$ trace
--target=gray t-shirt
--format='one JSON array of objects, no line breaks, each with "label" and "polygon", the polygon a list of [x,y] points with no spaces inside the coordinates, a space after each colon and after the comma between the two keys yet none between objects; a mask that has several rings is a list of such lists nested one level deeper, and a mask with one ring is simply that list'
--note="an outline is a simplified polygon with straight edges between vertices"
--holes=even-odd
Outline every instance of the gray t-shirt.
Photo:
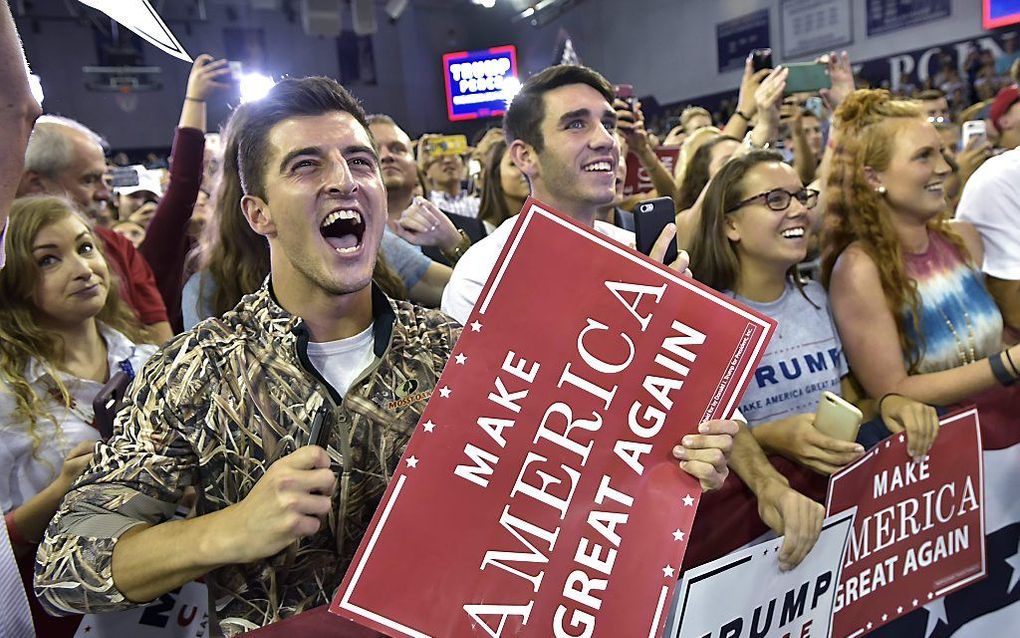
[{"label": "gray t-shirt", "polygon": [[748,421],[749,427],[800,413],[815,413],[820,393],[827,390],[841,396],[841,379],[849,373],[838,334],[833,321],[827,294],[821,285],[812,281],[804,284],[804,292],[810,301],[790,281],[781,297],[773,302],[759,303],[735,295],[737,300],[777,321],[777,330],[751,381],[739,407]]}]

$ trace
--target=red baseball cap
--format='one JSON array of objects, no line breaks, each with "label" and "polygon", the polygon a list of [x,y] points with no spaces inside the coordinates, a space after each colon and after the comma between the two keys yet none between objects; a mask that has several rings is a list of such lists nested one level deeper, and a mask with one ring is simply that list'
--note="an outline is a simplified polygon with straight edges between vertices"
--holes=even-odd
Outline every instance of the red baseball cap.
[{"label": "red baseball cap", "polygon": [[994,99],[989,110],[989,118],[997,130],[1001,131],[1000,120],[1015,103],[1020,100],[1020,90],[1016,84],[1001,89]]}]

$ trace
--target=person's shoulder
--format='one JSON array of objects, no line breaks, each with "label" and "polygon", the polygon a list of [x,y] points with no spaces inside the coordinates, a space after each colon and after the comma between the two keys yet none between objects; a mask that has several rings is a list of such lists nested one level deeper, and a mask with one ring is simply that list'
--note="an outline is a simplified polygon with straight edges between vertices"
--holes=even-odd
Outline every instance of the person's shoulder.
[{"label": "person's shoulder", "polygon": [[834,263],[830,285],[830,292],[834,287],[849,284],[855,287],[868,286],[880,279],[878,267],[875,261],[860,242],[853,242],[839,255]]}]

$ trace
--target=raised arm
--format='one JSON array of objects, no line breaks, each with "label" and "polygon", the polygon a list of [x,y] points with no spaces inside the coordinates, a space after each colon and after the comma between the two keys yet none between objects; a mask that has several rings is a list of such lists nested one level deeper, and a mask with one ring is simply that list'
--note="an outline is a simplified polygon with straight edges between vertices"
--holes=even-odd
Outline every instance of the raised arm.
[{"label": "raised arm", "polygon": [[41,107],[32,95],[29,84],[27,64],[8,2],[0,2],[0,60],[4,60],[0,67],[0,143],[4,151],[0,154],[0,267],[3,262],[3,251],[2,247],[10,206],[14,198],[23,171],[25,150],[35,121],[42,113]]}]

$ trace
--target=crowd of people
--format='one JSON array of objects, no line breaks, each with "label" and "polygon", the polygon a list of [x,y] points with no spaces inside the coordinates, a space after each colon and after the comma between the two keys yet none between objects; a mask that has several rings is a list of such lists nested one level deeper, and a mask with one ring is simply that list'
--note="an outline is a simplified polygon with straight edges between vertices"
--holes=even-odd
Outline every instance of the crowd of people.
[{"label": "crowd of people", "polygon": [[[347,90],[324,76],[281,80],[264,98],[235,107],[222,131],[208,131],[206,104],[223,92],[227,63],[198,55],[186,85],[167,169],[112,161],[103,137],[71,118],[43,114],[30,93],[24,59],[8,6],[0,2],[0,56],[20,62],[0,69],[0,131],[7,150],[0,162],[0,500],[39,636],[74,635],[77,614],[129,609],[202,577],[210,591],[210,623],[219,634],[235,635],[330,602],[425,406],[400,401],[409,385],[431,392],[508,238],[518,212],[529,195],[596,232],[633,247],[636,199],[669,197],[677,212],[648,255],[661,262],[671,241],[682,249],[672,267],[776,320],[779,326],[732,420],[708,421],[673,449],[678,466],[714,491],[733,473],[755,494],[762,521],[785,539],[779,562],[788,569],[808,555],[821,529],[824,506],[794,489],[769,458],[775,454],[824,476],[836,472],[864,455],[863,444],[826,435],[813,422],[821,391],[842,396],[887,433],[906,432],[910,456],[922,460],[938,438],[938,410],[1020,380],[1020,102],[1016,61],[1008,84],[983,52],[941,67],[938,80],[908,97],[856,86],[846,53],[822,56],[833,86],[814,95],[786,95],[786,68],[754,70],[749,56],[732,113],[721,122],[703,107],[688,107],[661,140],[646,129],[640,102],[621,98],[600,73],[574,64],[550,67],[526,79],[500,125],[479,132],[472,146],[448,153],[435,134],[414,138],[388,114],[367,114]],[[646,168],[655,192],[624,196],[627,161]],[[960,146],[961,119],[986,121],[987,134]],[[676,170],[666,169],[655,152],[659,145],[680,147]],[[111,392],[124,403],[115,416],[95,400]]]}]

